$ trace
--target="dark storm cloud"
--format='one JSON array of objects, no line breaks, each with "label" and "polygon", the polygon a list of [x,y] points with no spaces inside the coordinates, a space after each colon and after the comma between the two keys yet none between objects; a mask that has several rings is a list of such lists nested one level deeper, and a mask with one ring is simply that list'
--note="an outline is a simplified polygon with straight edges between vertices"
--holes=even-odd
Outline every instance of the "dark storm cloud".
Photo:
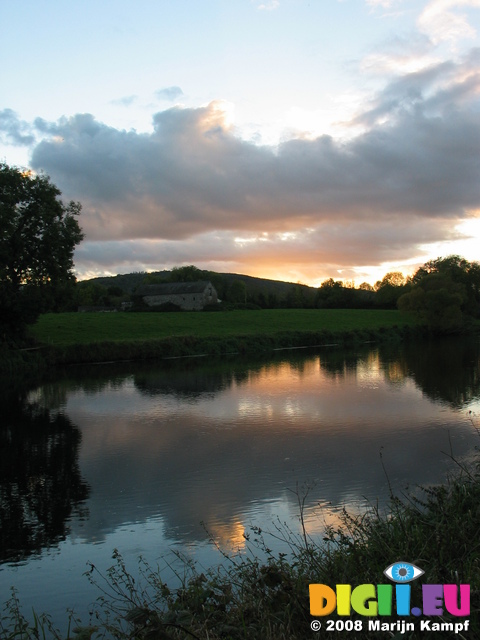
[{"label": "dark storm cloud", "polygon": [[32,132],[31,126],[26,122],[19,119],[17,114],[12,109],[5,109],[0,112],[0,139],[4,141],[7,144],[23,146],[30,146],[36,142],[35,137]]},{"label": "dark storm cloud", "polygon": [[[211,259],[226,252],[243,255],[284,258],[283,250],[300,260],[336,261],[340,264],[372,264],[408,256],[422,244],[450,239],[454,225],[480,206],[480,126],[478,56],[477,50],[460,64],[446,63],[399,78],[385,88],[358,119],[365,127],[364,133],[342,143],[331,137],[286,140],[276,148],[256,145],[238,137],[228,125],[220,102],[199,108],[174,108],[155,114],[153,134],[116,130],[83,113],[51,124],[38,119],[35,124],[38,130],[49,135],[33,151],[32,166],[46,171],[67,196],[83,202],[82,224],[88,240],[156,239],[160,241],[189,240],[200,250],[202,237],[215,233],[223,242],[209,244]],[[286,244],[271,239],[284,232],[296,233]],[[248,244],[234,243],[234,235],[253,235]],[[254,234],[271,234],[257,242]]]}]

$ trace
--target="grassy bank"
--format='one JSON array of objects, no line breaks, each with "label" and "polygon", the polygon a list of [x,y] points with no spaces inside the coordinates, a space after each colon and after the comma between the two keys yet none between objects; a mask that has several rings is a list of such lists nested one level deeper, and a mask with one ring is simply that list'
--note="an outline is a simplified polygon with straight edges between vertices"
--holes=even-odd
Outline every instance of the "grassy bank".
[{"label": "grassy bank", "polygon": [[30,330],[31,337],[44,348],[45,357],[52,363],[66,363],[174,357],[205,354],[217,355],[231,352],[248,353],[282,348],[328,344],[334,342],[345,344],[379,339],[388,332],[392,335],[402,336],[415,328],[415,322],[397,311],[375,310],[334,310],[282,309],[256,311],[161,313],[95,313],[45,314]]},{"label": "grassy bank", "polygon": [[259,311],[157,313],[78,313],[44,314],[31,330],[31,334],[37,341],[58,346],[108,341],[112,342],[154,340],[176,337],[194,336],[200,338],[216,337],[225,338],[236,336],[273,335],[279,332],[292,331],[296,332],[329,331],[347,331],[369,329],[375,330],[402,325],[411,325],[412,321],[408,317],[395,310],[363,310],[268,309]]},{"label": "grassy bank", "polygon": [[[358,516],[344,513],[342,528],[327,530],[324,546],[313,543],[304,528],[304,535],[297,538],[285,531],[278,534],[288,536],[291,554],[274,556],[268,549],[268,539],[261,531],[252,532],[268,559],[262,562],[254,555],[226,558],[223,566],[201,573],[185,560],[185,576],[181,587],[173,590],[163,582],[158,571],[143,565],[140,580],[134,580],[117,552],[113,555],[117,561],[105,577],[91,565],[88,577],[99,587],[102,595],[95,606],[89,626],[73,628],[79,622],[72,619],[72,630],[63,636],[52,629],[46,616],[36,617],[33,625],[23,617],[18,601],[12,596],[0,626],[3,639],[49,637],[58,638],[98,638],[180,640],[192,639],[221,640],[301,640],[313,638],[349,638],[353,640],[372,638],[418,639],[431,638],[480,638],[480,546],[478,535],[480,528],[480,476],[478,462],[463,468],[443,486],[424,489],[422,497],[392,498],[388,512],[382,514],[375,508]],[[412,583],[412,606],[421,604],[421,584],[471,584],[470,616],[460,619],[447,613],[430,618],[431,622],[451,623],[469,621],[469,631],[464,633],[419,630],[422,617],[408,616],[403,620],[415,623],[415,630],[405,633],[368,630],[368,618],[355,615],[340,620],[361,621],[363,629],[326,631],[325,618],[321,634],[310,630],[308,585],[312,583],[334,584],[389,584],[382,571],[398,560],[417,564],[426,574]],[[381,622],[394,622],[399,618],[394,614],[380,617]],[[299,495],[299,514],[302,519],[302,495]],[[339,619],[334,612],[327,617],[334,622]]]}]

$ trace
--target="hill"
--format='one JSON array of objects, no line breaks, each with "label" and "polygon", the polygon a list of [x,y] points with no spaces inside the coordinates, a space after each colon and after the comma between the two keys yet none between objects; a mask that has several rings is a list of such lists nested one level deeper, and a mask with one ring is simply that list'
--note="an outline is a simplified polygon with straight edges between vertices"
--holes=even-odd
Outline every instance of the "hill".
[{"label": "hill", "polygon": [[313,302],[317,289],[303,284],[294,283],[261,278],[241,274],[229,273],[220,273],[188,267],[180,267],[171,271],[143,272],[97,277],[79,282],[80,287],[85,287],[89,285],[99,285],[107,289],[116,288],[120,289],[126,294],[130,295],[145,281],[150,283],[189,280],[193,274],[196,280],[210,280],[215,287],[221,299],[227,300],[231,297],[232,283],[244,283],[246,295],[249,301],[262,302],[271,302],[284,300],[289,297],[296,298],[303,303],[307,301]]}]

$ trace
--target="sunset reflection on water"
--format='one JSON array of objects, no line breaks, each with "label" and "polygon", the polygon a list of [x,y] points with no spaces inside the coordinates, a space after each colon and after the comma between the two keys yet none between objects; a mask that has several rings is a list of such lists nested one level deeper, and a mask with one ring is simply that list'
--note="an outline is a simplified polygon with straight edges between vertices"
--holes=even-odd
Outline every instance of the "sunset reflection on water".
[{"label": "sunset reflection on water", "polygon": [[[83,574],[82,564],[93,559],[106,568],[113,548],[121,550],[132,564],[140,554],[155,564],[175,550],[207,566],[222,561],[222,554],[246,553],[255,543],[260,528],[266,545],[275,553],[287,551],[294,540],[301,544],[304,534],[321,543],[326,527],[342,525],[342,508],[357,512],[371,505],[386,506],[391,488],[400,493],[409,485],[440,483],[453,463],[443,452],[452,448],[457,458],[467,455],[479,441],[468,411],[478,411],[480,392],[479,343],[451,347],[403,345],[391,350],[367,346],[354,352],[326,349],[309,353],[278,352],[272,360],[157,363],[85,369],[31,391],[11,415],[19,415],[18,429],[34,434],[28,420],[46,410],[51,424],[68,424],[75,446],[78,504],[56,529],[64,534],[64,540],[45,538],[42,549],[20,566],[2,565],[0,587],[8,588],[9,580],[30,593],[32,605],[43,597],[41,589],[29,591],[33,576],[48,573],[52,591],[68,594],[72,570]],[[23,436],[24,457],[28,452],[28,437]],[[18,550],[27,559],[33,550]],[[56,477],[59,487],[70,480]]]}]

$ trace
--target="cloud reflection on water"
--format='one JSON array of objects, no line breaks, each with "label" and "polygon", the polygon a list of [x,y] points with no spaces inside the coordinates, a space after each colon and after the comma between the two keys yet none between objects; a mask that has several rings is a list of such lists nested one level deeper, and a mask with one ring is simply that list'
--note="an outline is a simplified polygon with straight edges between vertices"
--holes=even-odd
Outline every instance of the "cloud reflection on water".
[{"label": "cloud reflection on water", "polygon": [[[210,531],[229,526],[233,537],[239,522],[245,527],[252,512],[251,505],[286,498],[293,518],[297,511],[296,498],[289,490],[305,482],[312,483],[307,507],[312,508],[319,502],[333,505],[333,514],[339,505],[388,499],[388,485],[380,459],[380,450],[391,482],[400,490],[408,484],[440,481],[449,461],[440,451],[448,451],[451,439],[456,455],[463,456],[472,445],[473,435],[467,418],[458,412],[456,404],[431,398],[420,388],[414,373],[416,358],[388,356],[377,349],[352,356],[326,352],[299,359],[280,356],[275,361],[244,368],[235,364],[206,369],[192,364],[186,369],[151,366],[125,376],[124,382],[103,386],[101,393],[86,393],[81,387],[66,394],[65,411],[82,430],[81,468],[93,489],[89,522],[84,524],[82,536],[98,538],[133,518],[141,505],[142,519],[160,514],[167,538],[203,541],[206,536],[202,521]],[[450,370],[456,372],[455,363],[450,361]],[[473,395],[463,388],[462,395]]]}]

